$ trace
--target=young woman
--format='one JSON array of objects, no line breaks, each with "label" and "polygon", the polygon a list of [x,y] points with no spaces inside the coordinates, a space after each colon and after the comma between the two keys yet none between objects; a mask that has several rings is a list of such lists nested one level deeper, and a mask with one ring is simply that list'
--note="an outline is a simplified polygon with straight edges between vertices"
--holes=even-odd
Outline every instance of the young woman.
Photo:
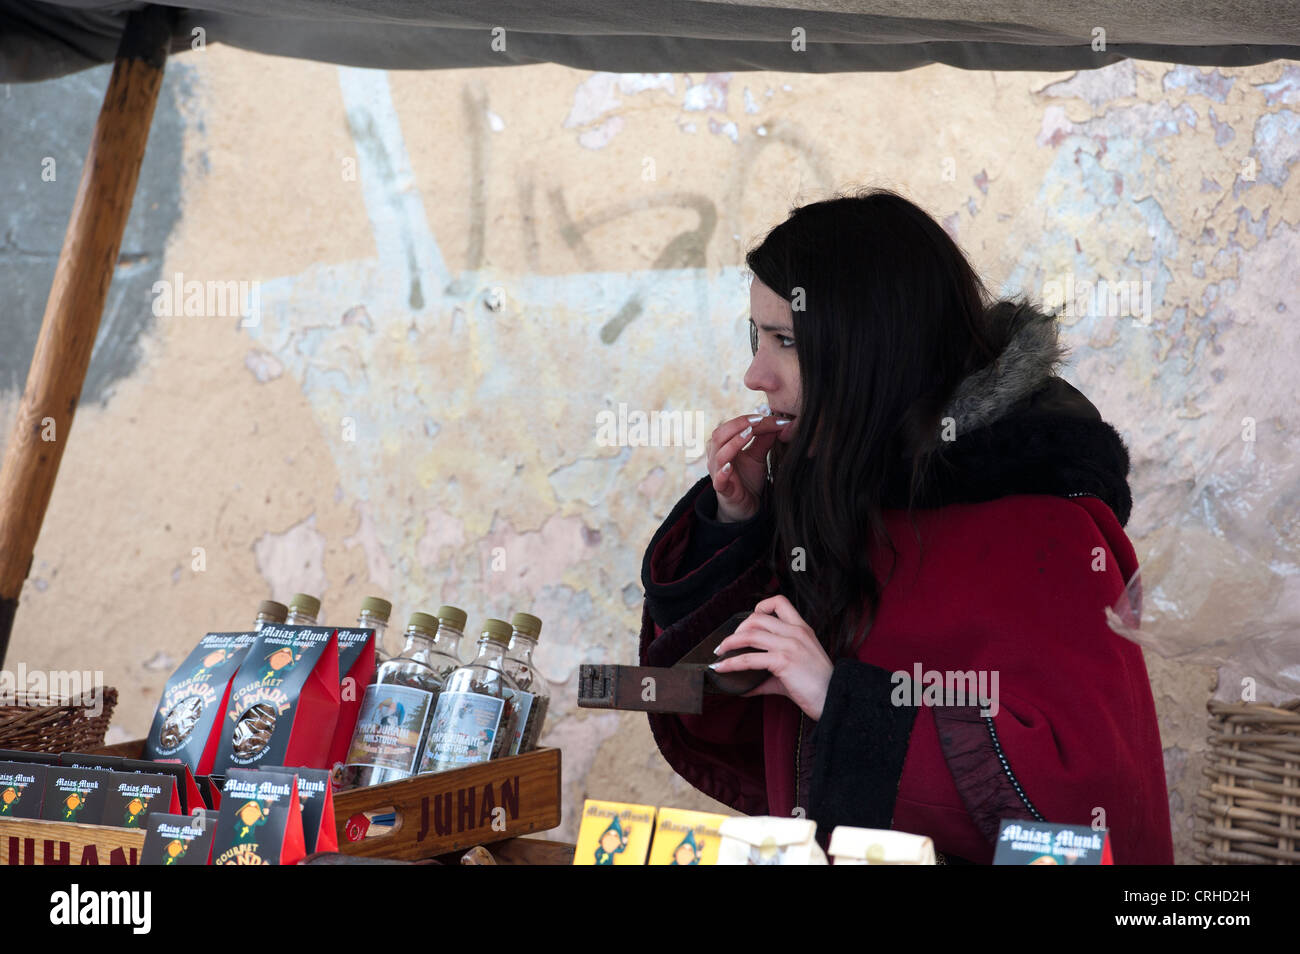
[{"label": "young woman", "polygon": [[1063,357],[1054,319],[1022,301],[993,302],[956,245],[927,213],[890,191],[876,190],[799,207],[750,253],[752,362],[744,379],[769,405],[720,424],[707,446],[708,474],[686,493],[654,536],[645,555],[641,664],[671,666],[736,611],[753,613],[718,650],[750,649],[714,665],[719,672],[764,669],[771,675],[745,697],[708,696],[701,716],[649,714],[656,743],[675,770],[702,791],[744,813],[811,817],[823,842],[837,824],[927,834],[949,862],[990,863],[1001,818],[1108,827],[1116,864],[1173,863],[1170,822],[1157,719],[1141,650],[1109,629],[1104,610],[1122,599],[1137,560],[1123,529],[1131,508],[1128,453],[1120,437],[1083,395],[1053,373]]}]

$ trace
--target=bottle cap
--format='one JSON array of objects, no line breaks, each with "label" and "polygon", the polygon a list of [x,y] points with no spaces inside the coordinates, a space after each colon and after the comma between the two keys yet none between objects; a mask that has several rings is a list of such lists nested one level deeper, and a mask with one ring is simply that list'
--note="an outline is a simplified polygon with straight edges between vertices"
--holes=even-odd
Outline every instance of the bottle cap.
[{"label": "bottle cap", "polygon": [[408,621],[408,629],[417,629],[431,636],[435,636],[438,628],[438,619],[426,613],[420,612],[414,612],[410,614]]},{"label": "bottle cap", "polygon": [[527,613],[519,612],[512,615],[511,622],[512,627],[520,633],[535,640],[539,637],[542,621],[537,617]]},{"label": "bottle cap", "polygon": [[372,597],[367,597],[362,600],[361,608],[361,612],[369,614],[387,622],[390,616],[392,608],[392,604],[388,601],[380,598]]},{"label": "bottle cap", "polygon": [[271,600],[264,600],[259,604],[257,615],[267,617],[271,622],[278,623],[283,623],[287,617],[288,609],[284,604]]},{"label": "bottle cap", "polygon": [[291,611],[296,611],[304,615],[314,617],[318,617],[321,604],[319,599],[308,594],[302,593],[296,593],[291,599],[289,606]]},{"label": "bottle cap", "polygon": [[439,607],[436,615],[441,620],[447,623],[455,629],[463,631],[467,620],[467,614],[459,608],[451,605],[443,605]]},{"label": "bottle cap", "polygon": [[489,618],[483,624],[481,629],[482,637],[487,637],[498,643],[508,644],[510,637],[514,634],[511,625],[502,620]]}]

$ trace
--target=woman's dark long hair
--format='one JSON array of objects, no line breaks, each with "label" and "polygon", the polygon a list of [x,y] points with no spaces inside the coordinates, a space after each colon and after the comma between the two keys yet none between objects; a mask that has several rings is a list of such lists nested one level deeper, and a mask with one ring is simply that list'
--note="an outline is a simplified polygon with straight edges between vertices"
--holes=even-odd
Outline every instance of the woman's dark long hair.
[{"label": "woman's dark long hair", "polygon": [[920,208],[890,190],[872,189],[798,207],[747,254],[746,262],[754,277],[791,303],[802,394],[796,433],[788,445],[777,444],[769,461],[774,529],[769,560],[793,603],[833,658],[849,653],[878,608],[881,588],[869,562],[872,539],[898,555],[882,519],[883,500],[892,477],[906,475],[908,510],[925,485],[927,464],[941,427],[941,414],[962,379],[993,361],[1003,346],[986,317],[990,299],[983,283],[945,230]]}]

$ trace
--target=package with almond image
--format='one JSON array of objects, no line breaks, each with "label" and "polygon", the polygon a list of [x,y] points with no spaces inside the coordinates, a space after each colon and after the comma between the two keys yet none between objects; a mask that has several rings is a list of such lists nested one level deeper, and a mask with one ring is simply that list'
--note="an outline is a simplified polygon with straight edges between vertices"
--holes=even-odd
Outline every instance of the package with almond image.
[{"label": "package with almond image", "polygon": [[236,674],[249,648],[257,640],[257,633],[207,633],[165,685],[144,749],[145,758],[149,760],[175,760],[186,764],[195,775],[206,775],[211,771],[219,744],[222,714],[228,701],[232,679]]},{"label": "package with almond image", "polygon": [[266,624],[248,650],[232,682],[212,773],[225,774],[236,768],[254,768],[262,764],[284,764],[327,769],[339,713],[340,689],[337,640],[332,629],[321,627],[289,627]]}]

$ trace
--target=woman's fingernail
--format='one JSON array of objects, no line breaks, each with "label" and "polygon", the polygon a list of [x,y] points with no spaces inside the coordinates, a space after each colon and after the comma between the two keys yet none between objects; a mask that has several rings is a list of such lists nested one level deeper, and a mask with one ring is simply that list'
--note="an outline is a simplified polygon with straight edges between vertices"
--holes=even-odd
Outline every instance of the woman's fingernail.
[{"label": "woman's fingernail", "polygon": [[714,663],[709,664],[707,667],[713,670],[717,670],[720,665],[722,661],[719,661]]},{"label": "woman's fingernail", "polygon": [[742,431],[739,437],[744,438],[748,437],[752,433],[753,429],[752,425],[747,427],[744,431]]},{"label": "woman's fingernail", "polygon": [[747,421],[751,424],[758,423],[765,419],[763,415],[759,415],[747,417]]},{"label": "woman's fingernail", "polygon": [[765,403],[758,405],[755,409],[755,413],[765,416],[769,415],[771,412],[770,406]]},{"label": "woman's fingernail", "polygon": [[781,426],[790,423],[790,419],[777,419],[775,422],[776,425]]},{"label": "woman's fingernail", "polygon": [[731,468],[731,464],[732,463],[728,462],[720,469],[720,473],[727,473]]}]

